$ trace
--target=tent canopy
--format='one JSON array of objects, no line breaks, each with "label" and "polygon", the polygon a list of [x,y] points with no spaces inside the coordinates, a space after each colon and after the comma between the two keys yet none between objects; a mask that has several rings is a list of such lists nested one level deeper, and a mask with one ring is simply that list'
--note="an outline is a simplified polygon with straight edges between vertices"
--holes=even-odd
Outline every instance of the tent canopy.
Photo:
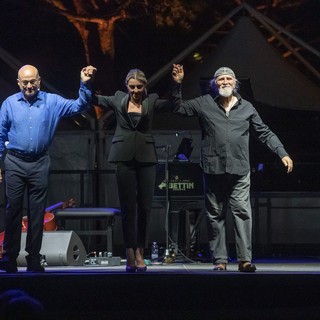
[{"label": "tent canopy", "polygon": [[236,26],[232,29],[220,44],[216,50],[203,61],[203,63],[189,73],[185,69],[185,78],[183,84],[183,98],[188,99],[201,95],[200,79],[210,79],[218,68],[222,66],[226,66],[233,69],[238,79],[249,79],[252,87],[253,96],[254,100],[266,105],[282,108],[310,110],[320,110],[320,88],[296,68],[283,58],[279,52],[271,46],[253,23],[248,17],[241,17],[237,22]]}]

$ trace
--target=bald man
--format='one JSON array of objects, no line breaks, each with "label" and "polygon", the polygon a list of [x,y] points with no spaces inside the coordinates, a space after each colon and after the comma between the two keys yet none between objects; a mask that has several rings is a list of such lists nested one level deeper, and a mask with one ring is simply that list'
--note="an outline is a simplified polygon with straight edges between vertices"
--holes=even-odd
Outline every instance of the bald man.
[{"label": "bald man", "polygon": [[[0,269],[10,273],[17,273],[17,260],[20,250],[22,215],[25,192],[27,192],[28,209],[28,230],[25,249],[28,254],[26,258],[28,272],[45,272],[44,268],[41,263],[40,249],[42,244],[43,230],[43,221],[47,197],[50,160],[48,150],[53,138],[58,123],[61,118],[84,112],[90,108],[92,96],[92,91],[90,85],[96,71],[96,67],[88,66],[82,69],[80,73],[80,86],[78,100],[66,99],[58,95],[45,92],[40,90],[41,78],[36,67],[29,65],[24,65],[18,72],[17,83],[21,91],[9,97],[3,102],[0,112],[0,159],[2,160],[3,154],[6,148],[7,152],[4,162],[7,202],[5,220],[5,235],[3,247],[4,253],[0,263]],[[0,172],[1,182],[2,177]]]}]

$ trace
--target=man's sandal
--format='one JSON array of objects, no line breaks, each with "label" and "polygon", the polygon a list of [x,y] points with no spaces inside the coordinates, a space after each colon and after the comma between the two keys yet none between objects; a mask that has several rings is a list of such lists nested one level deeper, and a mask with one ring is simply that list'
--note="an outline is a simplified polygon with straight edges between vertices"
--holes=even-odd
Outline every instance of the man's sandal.
[{"label": "man's sandal", "polygon": [[239,271],[242,272],[255,272],[256,270],[256,266],[250,262],[240,262],[239,267]]},{"label": "man's sandal", "polygon": [[218,263],[220,264],[215,264],[213,268],[213,271],[226,271],[227,269],[227,264],[225,263]]}]

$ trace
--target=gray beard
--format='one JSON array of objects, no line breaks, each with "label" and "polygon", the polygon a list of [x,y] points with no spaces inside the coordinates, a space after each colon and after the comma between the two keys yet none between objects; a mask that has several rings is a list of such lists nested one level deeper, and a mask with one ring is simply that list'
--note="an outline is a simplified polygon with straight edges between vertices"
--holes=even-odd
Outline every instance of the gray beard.
[{"label": "gray beard", "polygon": [[219,95],[226,98],[231,96],[233,93],[233,88],[231,87],[226,87],[222,88],[219,88]]}]

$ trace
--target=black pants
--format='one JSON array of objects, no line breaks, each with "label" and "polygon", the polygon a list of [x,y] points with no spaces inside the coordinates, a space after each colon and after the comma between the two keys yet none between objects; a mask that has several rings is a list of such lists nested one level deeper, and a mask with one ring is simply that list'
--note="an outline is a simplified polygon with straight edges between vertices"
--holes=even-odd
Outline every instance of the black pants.
[{"label": "black pants", "polygon": [[116,175],[117,179],[120,204],[123,217],[122,221],[124,240],[126,248],[146,248],[148,243],[150,219],[154,190],[156,171],[156,165],[137,162],[135,160],[128,162],[117,163],[116,170]]},{"label": "black pants", "polygon": [[21,231],[25,192],[27,192],[28,209],[27,213],[28,217],[28,229],[27,233],[26,246],[25,250],[33,257],[40,257],[40,251],[42,243],[43,233],[43,222],[47,198],[47,191],[49,175],[50,160],[49,155],[45,155],[36,161],[28,162],[22,160],[8,153],[4,161],[5,167],[6,195],[7,197],[5,239],[4,240],[4,252],[12,259],[16,259],[20,253]]}]

